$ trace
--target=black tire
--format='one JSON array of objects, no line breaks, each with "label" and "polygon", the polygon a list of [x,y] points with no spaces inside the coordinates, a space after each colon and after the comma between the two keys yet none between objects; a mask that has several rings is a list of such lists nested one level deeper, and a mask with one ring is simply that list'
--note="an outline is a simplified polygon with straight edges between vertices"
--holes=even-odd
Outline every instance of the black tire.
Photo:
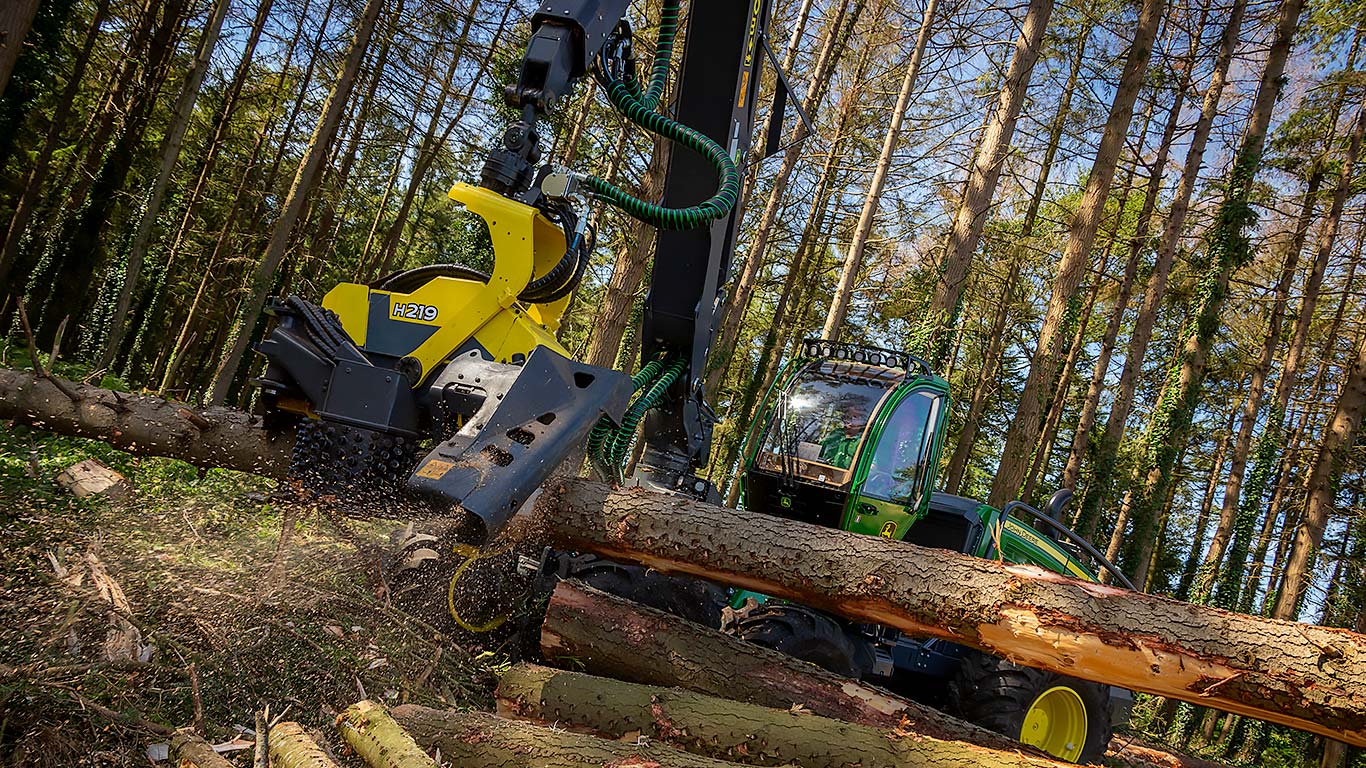
[{"label": "black tire", "polygon": [[1018,666],[1002,659],[974,651],[966,654],[957,673],[948,685],[947,708],[950,713],[1011,738],[1031,743],[1038,735],[1022,734],[1027,713],[1041,695],[1057,687],[1069,688],[1080,699],[1086,715],[1086,738],[1076,762],[1087,764],[1101,763],[1113,733],[1110,711],[1110,686],[1064,676],[1053,672]]},{"label": "black tire", "polygon": [[829,616],[800,605],[771,601],[761,605],[754,602],[736,611],[734,617],[725,627],[725,631],[745,641],[773,649],[847,677],[860,678],[872,670],[873,652],[868,642],[851,634],[838,622]]},{"label": "black tire", "polygon": [[575,558],[568,570],[568,576],[602,591],[685,619],[715,629],[720,627],[722,609],[725,604],[726,592],[718,586],[700,579],[669,575],[640,566],[623,564],[590,556]]}]

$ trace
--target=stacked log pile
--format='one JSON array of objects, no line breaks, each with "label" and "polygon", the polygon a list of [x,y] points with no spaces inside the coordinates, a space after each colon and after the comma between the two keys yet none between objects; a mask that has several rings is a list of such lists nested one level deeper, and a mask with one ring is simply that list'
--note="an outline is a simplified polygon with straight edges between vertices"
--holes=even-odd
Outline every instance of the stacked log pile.
[{"label": "stacked log pile", "polygon": [[[579,479],[556,478],[494,546],[550,545],[774,595],[859,621],[882,624],[919,636],[940,637],[1027,665],[1259,718],[1366,746],[1366,637],[1345,631],[1237,614],[1075,580],[1044,571],[792,522],[776,526],[765,516]],[[500,716],[399,708],[393,718],[421,746],[468,765],[716,765],[720,761],[758,765],[1057,765],[1002,738],[888,694],[584,588],[562,583],[550,603],[541,640],[544,659],[567,669],[516,666],[504,680],[499,696]],[[154,398],[120,394],[12,371],[0,371],[0,418],[99,439],[130,450],[181,457],[196,463],[278,475],[290,440],[266,433],[257,421],[229,412],[200,413]]]},{"label": "stacked log pile", "polygon": [[[445,711],[408,704],[389,710],[372,701],[361,701],[337,716],[335,725],[343,744],[373,768],[431,768],[444,764],[483,768],[710,768],[801,765],[805,768],[901,768],[911,766],[979,766],[1009,768],[1061,768],[1065,765],[1012,741],[891,694],[674,617],[568,581],[555,587],[540,640],[545,660],[562,669],[521,662],[505,672],[497,689],[497,713]],[[333,768],[332,756],[296,723],[279,723],[268,730],[269,765],[278,768]],[[183,764],[219,768],[223,762],[182,730],[172,744]],[[1168,756],[1166,765],[1211,768],[1209,764]],[[604,620],[620,621],[620,643],[604,629]],[[1112,752],[1111,762],[1136,767],[1140,764]],[[614,673],[650,684],[613,679]]]}]

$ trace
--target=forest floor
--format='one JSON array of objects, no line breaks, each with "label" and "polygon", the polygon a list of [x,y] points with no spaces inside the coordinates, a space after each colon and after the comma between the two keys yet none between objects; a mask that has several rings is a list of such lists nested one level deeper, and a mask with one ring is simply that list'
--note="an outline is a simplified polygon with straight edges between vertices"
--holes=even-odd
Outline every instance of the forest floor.
[{"label": "forest floor", "polygon": [[[283,515],[270,501],[271,481],[228,471],[201,472],[178,461],[135,458],[98,443],[57,437],[16,427],[0,429],[0,737],[0,765],[147,765],[165,739],[155,726],[180,727],[199,722],[210,742],[249,741],[254,712],[264,707],[327,733],[334,714],[360,698],[462,708],[487,707],[495,674],[507,657],[462,645],[389,603],[377,577],[378,554],[395,524],[333,521],[303,515],[280,547]],[[95,496],[77,499],[54,482],[61,470],[92,455],[129,478],[132,495],[116,503]],[[249,763],[249,749],[234,753],[241,765]]]}]

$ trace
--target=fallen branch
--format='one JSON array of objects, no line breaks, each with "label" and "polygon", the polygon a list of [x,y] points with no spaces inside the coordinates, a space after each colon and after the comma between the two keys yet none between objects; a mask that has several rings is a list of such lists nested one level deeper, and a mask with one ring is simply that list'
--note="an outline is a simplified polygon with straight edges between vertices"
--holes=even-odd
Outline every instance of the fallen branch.
[{"label": "fallen branch", "polygon": [[520,663],[503,675],[497,693],[499,714],[581,730],[613,740],[638,735],[702,756],[756,766],[795,764],[810,768],[898,768],[914,766],[1062,767],[1068,764],[1011,751],[1000,751],[964,742],[934,739],[906,730],[888,730],[821,717],[799,708],[776,709],[703,695],[676,688],[654,687]]},{"label": "fallen branch", "polygon": [[113,391],[39,374],[0,368],[0,418],[61,434],[100,440],[131,453],[176,458],[198,466],[232,469],[280,478],[287,469],[293,434],[275,434],[264,429],[259,419],[233,409],[212,408],[195,414],[199,423],[179,412],[193,413],[182,404],[154,397]]},{"label": "fallen branch", "polygon": [[553,728],[506,720],[484,713],[466,713],[431,709],[414,705],[403,705],[392,710],[393,718],[422,745],[430,749],[439,749],[444,761],[462,768],[645,768],[733,768],[735,764],[692,755],[666,747],[650,745],[643,738],[636,743],[615,742]]},{"label": "fallen branch", "polygon": [[687,574],[796,601],[856,620],[891,626],[917,636],[941,637],[1027,665],[1259,718],[1366,746],[1366,637],[1348,631],[1252,617],[1067,578],[1035,567],[1009,564],[791,521],[776,525],[770,517],[632,489],[614,489],[593,481],[561,478],[550,483],[535,503],[535,512],[512,535],[672,572]]},{"label": "fallen branch", "polygon": [[278,723],[270,728],[268,753],[270,768],[338,768],[337,764],[312,738],[299,723],[289,721]]},{"label": "fallen branch", "polygon": [[[26,341],[29,354],[34,371],[42,378],[47,380],[57,389],[72,401],[76,401],[78,397],[70,383],[54,377],[41,361],[33,332],[31,328],[24,301],[20,296],[17,300],[17,312]],[[54,340],[53,354],[49,359],[55,362],[56,354],[59,350],[61,335],[64,331],[66,323],[65,318],[59,327],[57,336]]]},{"label": "fallen branch", "polygon": [[373,768],[436,768],[436,764],[402,727],[398,725],[382,706],[370,701],[360,701],[341,713],[336,720],[336,725],[346,743]]}]

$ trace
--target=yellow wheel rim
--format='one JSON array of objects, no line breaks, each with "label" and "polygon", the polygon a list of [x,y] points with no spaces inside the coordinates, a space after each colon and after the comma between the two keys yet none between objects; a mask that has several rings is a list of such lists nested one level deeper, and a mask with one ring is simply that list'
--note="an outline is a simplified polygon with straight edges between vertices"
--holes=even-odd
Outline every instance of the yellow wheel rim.
[{"label": "yellow wheel rim", "polygon": [[1075,690],[1066,686],[1056,686],[1045,691],[1037,697],[1026,712],[1020,735],[1020,742],[1037,747],[1059,759],[1074,762],[1080,759],[1085,743],[1088,730],[1088,719],[1085,705]]}]

